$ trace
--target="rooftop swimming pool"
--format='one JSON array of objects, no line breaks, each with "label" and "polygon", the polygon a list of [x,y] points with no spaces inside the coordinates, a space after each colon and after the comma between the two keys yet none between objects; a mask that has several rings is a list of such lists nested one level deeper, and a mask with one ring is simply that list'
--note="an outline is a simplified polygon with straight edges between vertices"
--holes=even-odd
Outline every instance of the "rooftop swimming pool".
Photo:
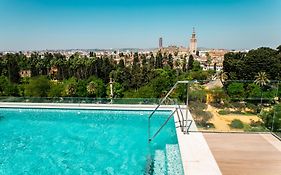
[{"label": "rooftop swimming pool", "polygon": [[[93,174],[99,175],[124,174],[183,174],[174,121],[170,120],[157,137],[148,145],[148,137],[147,133],[148,117],[151,111],[99,110],[46,109],[32,109],[0,108],[0,174],[10,175],[19,174]],[[171,111],[157,111],[151,121],[151,133],[155,133],[171,113]]]}]

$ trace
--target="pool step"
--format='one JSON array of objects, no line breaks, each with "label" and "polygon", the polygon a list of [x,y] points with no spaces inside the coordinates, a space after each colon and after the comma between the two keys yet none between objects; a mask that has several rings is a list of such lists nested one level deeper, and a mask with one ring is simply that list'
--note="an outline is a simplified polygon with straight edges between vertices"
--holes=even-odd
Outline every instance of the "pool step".
[{"label": "pool step", "polygon": [[166,150],[167,168],[167,174],[170,175],[183,175],[183,170],[182,166],[180,153],[179,148],[177,144],[167,144],[166,146]]},{"label": "pool step", "polygon": [[165,175],[166,173],[166,162],[165,158],[166,160],[165,152],[161,150],[157,150],[155,151],[154,164],[154,175]]}]

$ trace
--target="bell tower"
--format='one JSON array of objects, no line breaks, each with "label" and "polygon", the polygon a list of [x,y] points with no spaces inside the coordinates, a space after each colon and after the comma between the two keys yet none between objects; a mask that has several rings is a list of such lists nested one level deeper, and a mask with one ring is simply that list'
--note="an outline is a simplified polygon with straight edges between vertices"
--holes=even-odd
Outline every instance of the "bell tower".
[{"label": "bell tower", "polygon": [[189,52],[192,54],[196,54],[197,50],[197,41],[196,36],[195,29],[193,26],[193,31],[192,36],[190,40]]}]

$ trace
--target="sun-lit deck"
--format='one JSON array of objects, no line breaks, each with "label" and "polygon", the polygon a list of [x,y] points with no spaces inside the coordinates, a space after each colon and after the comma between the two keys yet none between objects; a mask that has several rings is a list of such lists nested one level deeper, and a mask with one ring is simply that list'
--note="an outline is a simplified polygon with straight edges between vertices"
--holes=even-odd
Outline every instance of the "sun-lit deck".
[{"label": "sun-lit deck", "polygon": [[204,136],[216,160],[223,175],[281,175],[281,142],[269,133],[270,134],[235,134],[231,133],[227,134],[221,133],[204,133]]}]

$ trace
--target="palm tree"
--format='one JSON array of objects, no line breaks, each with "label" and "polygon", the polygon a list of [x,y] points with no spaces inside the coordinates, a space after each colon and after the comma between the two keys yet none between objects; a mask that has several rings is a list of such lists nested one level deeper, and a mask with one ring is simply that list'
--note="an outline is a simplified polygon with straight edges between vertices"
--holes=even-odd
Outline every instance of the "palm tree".
[{"label": "palm tree", "polygon": [[92,80],[87,86],[87,91],[90,96],[93,96],[96,92],[97,89],[95,84]]},{"label": "palm tree", "polygon": [[[258,75],[255,76],[256,79],[255,79],[254,83],[258,85],[262,88],[264,86],[268,83],[270,82],[270,81],[267,76],[266,72],[259,72]],[[262,105],[262,100],[263,92],[261,88],[261,90],[261,103]]]}]

